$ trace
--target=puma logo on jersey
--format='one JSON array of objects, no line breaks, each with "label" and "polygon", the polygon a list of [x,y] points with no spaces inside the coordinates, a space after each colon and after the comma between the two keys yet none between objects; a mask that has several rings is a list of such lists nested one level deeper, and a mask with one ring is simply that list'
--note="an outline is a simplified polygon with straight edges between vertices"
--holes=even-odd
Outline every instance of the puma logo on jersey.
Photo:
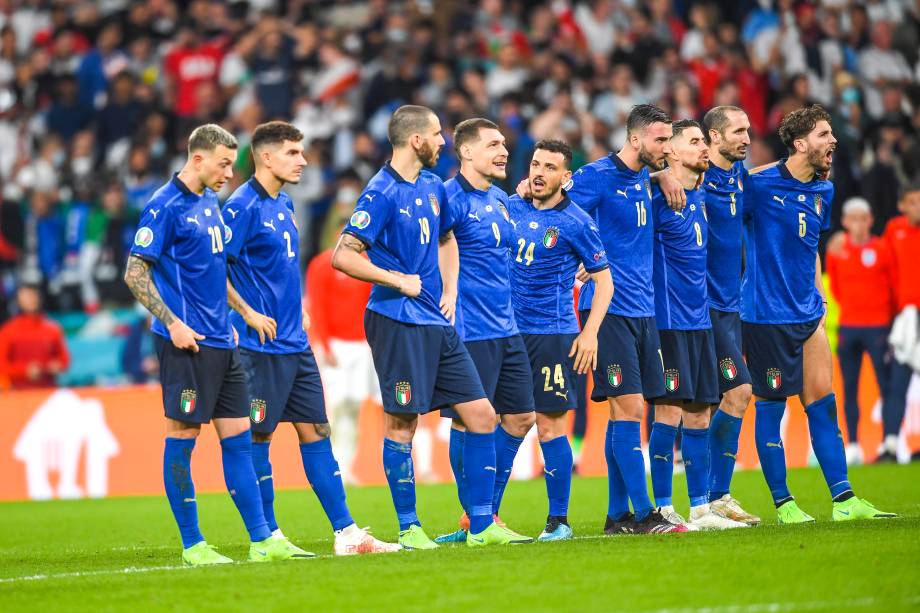
[{"label": "puma logo on jersey", "polygon": [[714,183],[710,182],[707,182],[707,185],[713,189],[717,189],[717,187]]},{"label": "puma logo on jersey", "polygon": [[474,219],[478,222],[480,222],[481,221],[477,213],[468,213],[468,217]]},{"label": "puma logo on jersey", "polygon": [[189,222],[195,223],[195,224],[200,226],[200,223],[197,215],[190,217],[186,216],[186,221]]},{"label": "puma logo on jersey", "polygon": [[369,201],[367,202],[372,202],[373,200],[376,196],[373,194],[365,194],[365,196],[364,197]]},{"label": "puma logo on jersey", "polygon": [[785,202],[786,196],[783,196],[781,199],[778,195],[773,195],[772,198],[783,206],[785,206]]},{"label": "puma logo on jersey", "polygon": [[158,209],[151,209],[151,214],[155,220],[160,210]]},{"label": "puma logo on jersey", "polygon": [[234,220],[239,211],[236,211],[228,207],[227,206],[226,210],[231,216]]},{"label": "puma logo on jersey", "polygon": [[618,189],[617,188],[616,193],[623,196],[624,198],[628,198],[628,195],[626,190],[621,190]]},{"label": "puma logo on jersey", "polygon": [[407,208],[400,208],[399,211],[401,214],[405,214],[407,216],[411,217],[410,207],[405,207]]},{"label": "puma logo on jersey", "polygon": [[273,220],[268,220],[270,221],[264,221],[263,224],[266,227],[270,227],[274,232],[276,229]]}]

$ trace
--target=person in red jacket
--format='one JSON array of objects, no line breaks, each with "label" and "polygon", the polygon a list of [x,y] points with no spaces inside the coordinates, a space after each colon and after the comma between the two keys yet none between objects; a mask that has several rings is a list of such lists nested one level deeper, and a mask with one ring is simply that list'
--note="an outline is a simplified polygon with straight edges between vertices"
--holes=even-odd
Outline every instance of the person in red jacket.
[{"label": "person in red jacket", "polygon": [[334,269],[331,264],[332,249],[316,255],[308,266],[306,277],[306,298],[311,321],[310,336],[316,352],[324,382],[324,389],[334,424],[333,441],[336,456],[339,460],[344,482],[355,483],[352,471],[352,464],[356,454],[358,437],[357,425],[361,406],[366,399],[373,398],[379,402],[379,388],[370,349],[365,337],[363,318],[371,289],[371,284],[356,280]]},{"label": "person in red jacket", "polygon": [[862,455],[858,442],[859,407],[858,402],[859,381],[864,352],[868,354],[872,362],[884,407],[887,401],[889,388],[890,362],[887,339],[894,311],[892,258],[884,239],[870,235],[873,219],[869,202],[857,196],[844,202],[842,223],[847,233],[836,238],[828,248],[826,265],[832,292],[840,307],[838,345],[837,352],[844,384],[844,404],[849,442],[847,449],[847,463],[861,463]]},{"label": "person in red jacket", "polygon": [[32,286],[21,286],[17,292],[17,302],[20,314],[7,321],[0,329],[0,381],[5,380],[13,389],[21,389],[54,386],[56,382],[56,376],[67,369],[70,360],[63,333],[59,325],[47,318],[41,311],[41,302],[39,290]]},{"label": "person in red jacket", "polygon": [[[909,306],[920,308],[920,182],[916,181],[902,188],[899,195],[898,209],[903,214],[889,221],[885,229],[884,238],[892,255],[893,263],[896,310],[899,313]],[[906,407],[906,398],[913,372],[910,366],[891,360],[890,401],[883,406],[884,437],[878,461],[896,462],[897,442]]]}]

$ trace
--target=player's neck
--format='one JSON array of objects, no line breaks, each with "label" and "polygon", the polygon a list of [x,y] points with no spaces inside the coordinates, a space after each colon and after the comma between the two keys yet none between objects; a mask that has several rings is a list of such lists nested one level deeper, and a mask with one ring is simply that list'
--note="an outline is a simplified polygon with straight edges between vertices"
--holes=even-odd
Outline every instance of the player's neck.
[{"label": "player's neck", "polygon": [[478,172],[474,169],[464,164],[462,164],[459,172],[468,183],[474,188],[481,191],[486,191],[491,187],[492,183],[491,178],[485,176]]},{"label": "player's neck", "polygon": [[198,195],[202,195],[206,187],[194,171],[187,165],[177,173],[177,177],[189,190]]},{"label": "player's neck", "polygon": [[794,154],[786,160],[786,168],[793,177],[799,181],[805,183],[812,181],[816,175],[814,168],[808,161],[806,155]]},{"label": "player's neck", "polygon": [[863,233],[848,233],[847,235],[851,243],[858,246],[863,245],[869,242],[871,234],[867,231]]},{"label": "player's neck", "polygon": [[256,169],[254,176],[255,179],[269,195],[273,199],[277,198],[284,184],[282,180],[278,179],[275,175],[265,168],[261,167]]},{"label": "player's neck", "polygon": [[390,162],[390,166],[405,180],[411,183],[415,183],[423,167],[423,165],[414,151],[409,148],[402,148],[400,149],[394,149]]},{"label": "player's neck", "polygon": [[533,207],[539,210],[544,210],[556,207],[565,198],[561,189],[545,199],[539,199],[535,197],[533,199]]},{"label": "player's neck", "polygon": [[709,154],[711,164],[716,166],[724,171],[730,171],[732,168],[733,162],[724,157],[718,150],[717,148],[711,148]]},{"label": "player's neck", "polygon": [[639,159],[638,152],[627,146],[625,146],[615,155],[630,169],[635,172],[641,171],[643,164]]},{"label": "player's neck", "polygon": [[699,173],[689,169],[681,164],[675,164],[671,166],[674,176],[686,190],[693,190],[698,186],[700,175]]}]

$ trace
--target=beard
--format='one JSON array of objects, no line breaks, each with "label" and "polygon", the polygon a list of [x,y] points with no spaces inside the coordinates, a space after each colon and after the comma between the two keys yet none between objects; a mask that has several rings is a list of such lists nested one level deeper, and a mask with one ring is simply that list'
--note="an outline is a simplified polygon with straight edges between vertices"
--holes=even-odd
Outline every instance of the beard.
[{"label": "beard", "polygon": [[425,168],[431,168],[435,166],[438,160],[441,148],[434,149],[429,143],[425,142],[419,149],[417,153],[419,159]]},{"label": "beard", "polygon": [[684,166],[691,171],[695,173],[704,173],[709,169],[710,165],[710,160],[702,160],[694,164],[685,164]]},{"label": "beard", "polygon": [[655,170],[662,170],[666,164],[663,156],[661,159],[656,160],[643,145],[638,154],[638,158],[641,163]]},{"label": "beard", "polygon": [[812,149],[807,154],[807,160],[810,166],[814,169],[816,173],[826,173],[830,170],[831,165],[827,163],[826,156],[828,149]]},{"label": "beard", "polygon": [[727,160],[731,162],[735,162],[742,161],[746,159],[746,153],[739,153],[730,149],[724,148],[719,148],[719,153]]}]

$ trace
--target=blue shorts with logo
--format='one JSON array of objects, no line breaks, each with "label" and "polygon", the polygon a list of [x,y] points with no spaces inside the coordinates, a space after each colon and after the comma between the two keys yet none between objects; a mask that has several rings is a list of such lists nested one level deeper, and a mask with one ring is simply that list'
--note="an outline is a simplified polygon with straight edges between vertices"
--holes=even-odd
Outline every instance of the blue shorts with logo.
[{"label": "blue shorts with logo", "polygon": [[[516,335],[506,338],[464,342],[466,348],[474,364],[487,397],[493,405],[497,414],[516,414],[534,411],[534,398],[531,392],[532,376],[528,353],[521,335]],[[441,409],[441,417],[456,419],[460,417],[453,408]]]},{"label": "blue shorts with logo", "polygon": [[290,354],[276,354],[240,349],[240,356],[247,378],[249,397],[248,405],[252,432],[262,434],[273,433],[280,422],[323,424],[328,422],[321,378],[312,350],[308,347],[304,352]]},{"label": "blue shorts with logo", "polygon": [[406,414],[423,414],[460,403],[487,398],[474,364],[454,326],[416,325],[399,322],[367,309],[364,318],[365,332],[372,351],[373,360],[380,384],[384,410],[389,413]]},{"label": "blue shorts with logo", "polygon": [[720,398],[715,347],[712,330],[659,330],[664,368],[665,394],[658,400],[663,403],[674,402],[690,402],[712,404],[718,403]]},{"label": "blue shorts with logo", "polygon": [[[598,353],[597,368],[592,372],[594,385],[591,399],[603,403],[607,398],[639,393],[646,399],[660,398],[665,392],[658,330],[654,317],[628,317],[607,313],[601,324],[598,335]],[[582,325],[587,321],[589,310],[579,312]]]},{"label": "blue shorts with logo", "polygon": [[819,318],[810,322],[791,324],[756,324],[742,321],[743,347],[752,381],[754,395],[767,399],[783,399],[800,394],[803,389],[803,351],[805,342],[814,334],[820,322]]},{"label": "blue shorts with logo", "polygon": [[183,422],[200,424],[209,423],[212,418],[239,418],[248,416],[249,406],[245,372],[242,367],[238,349],[215,348],[199,344],[199,353],[176,348],[170,340],[154,333],[154,342],[160,366],[160,375],[165,417]]},{"label": "blue shorts with logo", "polygon": [[577,334],[522,334],[529,358],[532,372],[531,387],[535,411],[539,413],[557,413],[575,409],[577,405],[577,381],[574,369],[574,358],[567,357]]},{"label": "blue shorts with logo", "polygon": [[751,383],[751,377],[743,357],[742,348],[742,338],[740,314],[736,312],[728,312],[710,309],[710,315],[715,346],[717,365],[719,372],[719,387],[722,394],[741,385]]}]

